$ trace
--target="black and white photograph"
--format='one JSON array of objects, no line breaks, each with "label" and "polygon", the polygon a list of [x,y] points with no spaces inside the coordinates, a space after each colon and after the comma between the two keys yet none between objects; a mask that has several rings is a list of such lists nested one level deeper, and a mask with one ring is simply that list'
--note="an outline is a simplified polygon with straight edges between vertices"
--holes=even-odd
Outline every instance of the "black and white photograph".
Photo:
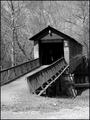
[{"label": "black and white photograph", "polygon": [[6,119],[59,119],[83,119],[90,120],[89,107],[89,101],[90,79],[89,81],[90,73],[89,75],[90,67],[90,43],[89,36],[90,30],[89,26],[90,6],[89,0],[1,0],[1,38],[0,42],[1,46],[0,74],[1,78],[0,85],[1,83],[1,120]]}]

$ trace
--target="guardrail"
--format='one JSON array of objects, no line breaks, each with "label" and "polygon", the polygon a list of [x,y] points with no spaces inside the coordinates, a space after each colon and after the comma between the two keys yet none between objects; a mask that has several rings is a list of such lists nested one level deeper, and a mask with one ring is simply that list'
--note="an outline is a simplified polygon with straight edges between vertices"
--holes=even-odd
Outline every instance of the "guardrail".
[{"label": "guardrail", "polygon": [[1,77],[1,82],[0,80],[1,85],[3,85],[16,79],[17,78],[18,78],[27,73],[39,67],[40,67],[39,59],[35,59],[24,63],[10,68],[0,71]]},{"label": "guardrail", "polygon": [[67,64],[64,58],[62,58],[58,60],[53,63],[47,67],[39,71],[28,77],[27,76],[27,80],[30,90],[31,93],[34,93],[35,91],[36,90],[40,87],[46,82],[49,82],[47,81],[51,79],[52,82],[58,73],[58,76],[62,71],[67,65]]}]

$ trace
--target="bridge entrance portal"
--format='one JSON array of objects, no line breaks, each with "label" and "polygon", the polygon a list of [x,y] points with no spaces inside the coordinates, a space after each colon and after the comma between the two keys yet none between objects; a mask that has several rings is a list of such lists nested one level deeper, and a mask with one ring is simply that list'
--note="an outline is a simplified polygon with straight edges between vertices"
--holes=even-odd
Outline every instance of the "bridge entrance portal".
[{"label": "bridge entrance portal", "polygon": [[41,44],[41,48],[40,53],[41,51],[40,55],[41,53],[40,58],[41,64],[44,65],[50,64],[54,62],[64,56],[64,48],[63,50],[64,46],[63,48],[63,42],[58,42],[60,43],[43,43]]}]

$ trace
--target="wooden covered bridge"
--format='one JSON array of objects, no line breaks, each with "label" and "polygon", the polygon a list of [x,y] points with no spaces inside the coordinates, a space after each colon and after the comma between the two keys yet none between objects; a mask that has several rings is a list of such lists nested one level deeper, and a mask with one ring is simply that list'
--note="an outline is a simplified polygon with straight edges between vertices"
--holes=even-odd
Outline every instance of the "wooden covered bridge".
[{"label": "wooden covered bridge", "polygon": [[[78,76],[83,75],[86,66],[85,63],[85,58],[82,54],[83,46],[74,39],[67,35],[49,26],[48,27],[41,31],[30,39],[30,40],[34,41],[34,60],[30,61],[20,65],[1,71],[1,85],[3,85],[14,80],[19,77],[25,74],[30,72],[30,74],[26,79],[28,83],[30,90],[31,93],[41,95],[46,94],[51,96],[54,95],[61,95],[62,93],[66,93],[70,96],[75,96],[75,89],[77,86],[78,85],[82,83],[87,84],[88,81],[85,79],[83,79],[85,76],[78,79]],[[82,73],[77,72],[79,69],[81,72]]]}]

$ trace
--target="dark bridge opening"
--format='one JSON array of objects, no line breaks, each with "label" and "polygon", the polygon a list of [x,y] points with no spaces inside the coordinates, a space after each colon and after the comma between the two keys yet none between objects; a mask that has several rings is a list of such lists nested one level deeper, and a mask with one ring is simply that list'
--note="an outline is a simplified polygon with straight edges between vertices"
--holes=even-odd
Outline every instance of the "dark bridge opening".
[{"label": "dark bridge opening", "polygon": [[42,65],[45,65],[50,64],[54,62],[64,56],[63,43],[64,42],[60,42],[58,43],[43,43],[41,44],[40,57],[41,55],[40,60]]}]

